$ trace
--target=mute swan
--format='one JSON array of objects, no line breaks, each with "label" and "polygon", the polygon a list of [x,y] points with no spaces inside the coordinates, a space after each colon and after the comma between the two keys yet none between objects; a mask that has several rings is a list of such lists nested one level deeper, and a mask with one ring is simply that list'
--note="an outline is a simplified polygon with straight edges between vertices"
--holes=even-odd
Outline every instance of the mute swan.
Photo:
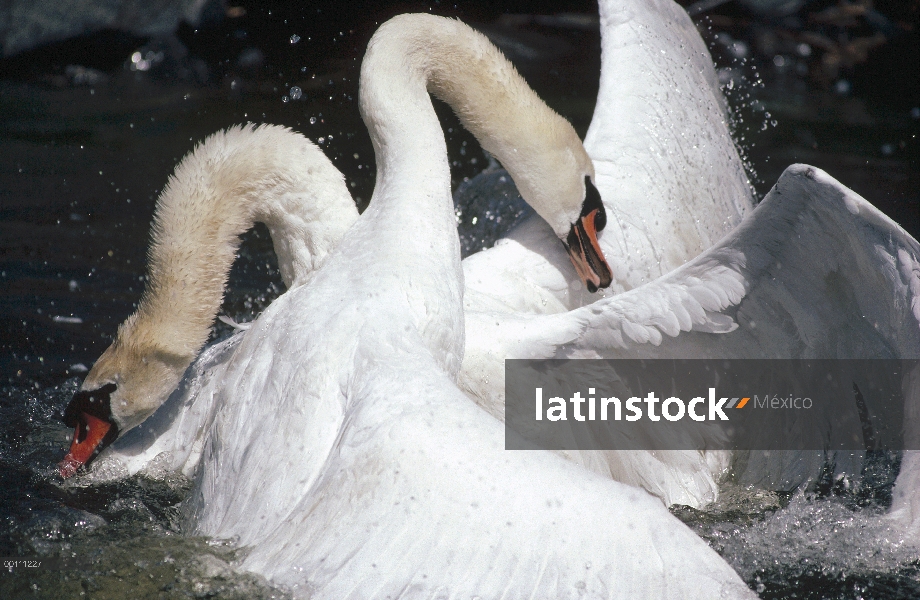
[{"label": "mute swan", "polygon": [[[550,269],[540,257],[555,252],[549,247],[536,254],[536,222],[509,236],[510,240],[463,261],[467,284],[467,348],[459,384],[492,413],[501,416],[504,408],[504,358],[683,356],[822,358],[918,357],[917,351],[902,340],[917,338],[916,315],[888,313],[873,333],[874,341],[857,351],[857,334],[843,335],[865,317],[819,279],[841,277],[862,292],[862,310],[918,302],[908,275],[895,276],[888,265],[916,259],[915,241],[864,201],[859,217],[841,218],[842,203],[828,199],[858,197],[815,169],[816,179],[803,178],[806,167],[791,168],[776,185],[791,186],[782,209],[802,220],[792,231],[776,230],[775,206],[749,218],[714,249],[698,257],[694,274],[675,286],[678,270],[653,283],[634,287],[691,259],[750,212],[750,191],[726,128],[721,97],[706,49],[684,11],[668,0],[649,2],[600,2],[603,59],[599,100],[585,144],[597,168],[597,181],[611,224],[598,238],[615,271],[614,290],[620,286],[632,292],[565,313],[582,298],[569,296],[567,304],[526,292],[526,283],[542,292]],[[568,457],[598,472],[648,490],[668,504],[704,505],[716,499],[718,478],[732,456],[726,452],[568,452]],[[755,453],[742,476],[744,482],[786,489],[816,476],[821,457],[773,453],[770,461]],[[734,311],[757,306],[761,312],[757,334],[747,340],[735,329]],[[863,236],[864,218],[908,249],[904,255],[894,246],[881,253],[871,236]],[[750,254],[771,256],[787,267],[780,278],[769,269],[742,269]],[[693,215],[704,218],[695,246],[680,234],[693,229]],[[817,241],[837,234],[850,243],[819,246]],[[825,214],[803,203],[811,197],[823,198]],[[504,292],[499,301],[488,302],[490,286]],[[839,249],[833,260],[819,260],[829,246]],[[899,480],[902,500],[909,476],[910,467]],[[740,238],[757,231],[761,246]],[[738,257],[733,267],[723,263],[726,251]],[[520,273],[505,275],[502,268],[521,267]],[[702,162],[687,147],[706,153]],[[648,207],[629,202],[631,193]],[[641,231],[654,231],[658,235],[644,237]],[[623,256],[637,246],[644,250]],[[910,453],[903,464],[914,464]],[[799,272],[800,280],[786,279]],[[876,270],[887,275],[879,281]]]},{"label": "mute swan", "polygon": [[[606,207],[609,225],[599,236],[599,244],[615,272],[611,291],[622,292],[652,281],[700,254],[738,225],[753,206],[752,190],[727,125],[727,109],[707,48],[685,10],[670,0],[599,0],[602,51],[600,86],[594,114],[584,144],[596,168],[596,184]],[[598,300],[588,296],[569,270],[547,227],[532,217],[491,248],[463,260],[467,293],[464,299],[467,318],[466,352],[459,385],[497,417],[504,415],[504,358],[537,356],[552,336],[538,321],[531,321],[533,349],[514,339],[496,338],[496,324],[506,321],[512,330],[519,315],[527,319],[529,313],[561,313]],[[667,451],[649,452],[572,452],[565,456],[597,472],[643,488],[661,498],[665,504],[705,505],[718,497],[716,480],[728,461],[724,452]],[[549,337],[536,341],[541,330]]]},{"label": "mute swan", "polygon": [[[708,546],[644,492],[595,476],[549,453],[505,453],[502,425],[469,401],[455,385],[463,344],[462,279],[444,142],[426,87],[453,106],[463,122],[511,171],[538,211],[562,200],[562,210],[548,216],[560,236],[582,215],[590,164],[575,134],[538,100],[491,45],[463,24],[427,15],[405,15],[386,22],[372,38],[362,65],[360,104],[378,159],[377,184],[369,207],[309,281],[286,292],[267,308],[223,359],[220,377],[209,378],[200,394],[213,394],[222,410],[213,415],[187,511],[193,533],[234,538],[251,549],[240,565],[291,589],[297,596],[321,598],[521,596],[540,597],[754,597],[733,572]],[[147,408],[111,403],[123,416]],[[541,112],[538,128],[519,114]]]}]

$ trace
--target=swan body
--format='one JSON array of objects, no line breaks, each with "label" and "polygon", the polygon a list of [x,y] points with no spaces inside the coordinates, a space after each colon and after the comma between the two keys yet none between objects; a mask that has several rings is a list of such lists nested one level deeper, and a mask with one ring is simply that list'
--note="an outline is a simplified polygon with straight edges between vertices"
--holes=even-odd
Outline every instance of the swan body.
[{"label": "swan body", "polygon": [[[486,40],[459,23],[426,15],[404,15],[383,24],[371,41],[362,66],[361,109],[378,157],[377,184],[369,207],[309,279],[278,297],[248,329],[204,357],[211,365],[196,394],[218,410],[185,413],[205,415],[192,496],[186,506],[190,533],[233,538],[251,549],[240,565],[292,590],[299,597],[533,597],[753,597],[737,576],[708,546],[643,491],[595,476],[551,454],[505,452],[502,424],[481,410],[455,386],[463,349],[462,277],[444,141],[428,95],[429,88],[453,107],[467,127],[532,191],[538,212],[543,208],[553,231],[564,232],[582,216],[591,164],[576,137],[551,116]],[[545,110],[548,127],[533,129],[510,109]],[[565,193],[558,210],[540,194]]]}]

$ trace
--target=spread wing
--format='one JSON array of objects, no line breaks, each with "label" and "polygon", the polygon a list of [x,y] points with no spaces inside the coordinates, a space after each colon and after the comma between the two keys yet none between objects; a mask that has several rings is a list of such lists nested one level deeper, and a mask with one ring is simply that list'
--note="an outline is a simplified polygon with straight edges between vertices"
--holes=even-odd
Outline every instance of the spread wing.
[{"label": "spread wing", "polygon": [[478,336],[498,343],[505,358],[638,358],[724,357],[745,358],[920,358],[920,244],[868,202],[820,170],[802,165],[789,167],[759,206],[744,222],[707,252],[651,283],[571,311],[550,315],[518,314],[511,317],[486,312],[476,316],[476,322],[489,330]]},{"label": "spread wing", "polygon": [[[745,221],[707,252],[651,283],[574,310],[550,315],[520,314],[509,316],[487,311],[468,314],[466,355],[461,386],[496,416],[504,413],[504,358],[920,358],[920,246],[909,234],[855,193],[818,169],[796,164],[786,170],[773,189]],[[705,503],[709,490],[707,478],[714,475],[704,456],[662,454],[657,462],[639,453],[610,458],[637,474],[622,480],[642,485],[662,498],[689,495],[688,505]],[[770,462],[756,457],[746,461],[746,482],[783,487],[797,485],[814,476],[824,458],[776,453]],[[658,474],[671,479],[656,488],[643,483]]]},{"label": "spread wing", "polygon": [[575,336],[553,348],[553,356],[795,358],[920,358],[920,244],[864,199],[818,169],[797,164],[788,169],[753,214],[714,247],[682,267],[648,285],[557,317],[577,320],[582,327]]}]

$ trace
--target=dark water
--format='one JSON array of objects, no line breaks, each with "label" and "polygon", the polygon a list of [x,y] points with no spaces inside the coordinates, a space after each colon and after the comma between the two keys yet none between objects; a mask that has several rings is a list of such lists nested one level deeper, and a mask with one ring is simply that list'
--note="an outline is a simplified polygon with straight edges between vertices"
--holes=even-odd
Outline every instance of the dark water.
[{"label": "dark water", "polygon": [[[189,483],[167,474],[134,477],[117,485],[83,488],[61,485],[54,467],[66,450],[70,434],[57,418],[84,375],[142,292],[148,226],[156,195],[179,158],[215,130],[246,121],[286,124],[316,140],[343,171],[360,207],[370,198],[374,175],[373,155],[355,103],[360,50],[382,13],[350,16],[340,31],[313,28],[301,12],[252,10],[250,16],[201,31],[182,30],[178,37],[190,53],[169,53],[170,43],[111,36],[59,46],[54,56],[38,53],[0,69],[0,258],[0,556],[72,560],[54,567],[0,573],[0,597],[266,598],[284,596],[261,580],[230,570],[238,551],[224,542],[181,537],[177,515]],[[803,56],[796,44],[771,56],[757,50],[756,36],[779,26],[739,21],[731,10],[707,32],[735,113],[735,130],[762,194],[792,162],[808,162],[825,170],[881,208],[916,237],[920,231],[920,98],[890,92],[889,62],[912,56],[914,39],[895,40],[871,61],[840,71],[832,82],[813,77],[817,56]],[[728,485],[723,502],[707,511],[674,510],[716,548],[764,598],[920,598],[920,553],[897,542],[884,523],[885,489],[863,502],[842,488],[780,494],[734,489]],[[504,19],[477,4],[451,13],[482,21],[541,95],[584,134],[592,114],[599,68],[599,36],[589,14],[566,25]],[[283,290],[266,230],[258,228],[246,236],[222,312],[239,321],[249,320]],[[456,186],[486,167],[488,160],[442,105]],[[482,207],[470,206],[461,217],[468,227]],[[227,335],[228,328],[218,322],[213,339]],[[135,50],[152,65],[130,61]],[[737,52],[736,41],[747,42],[749,53]],[[494,215],[513,220],[515,210]]]}]

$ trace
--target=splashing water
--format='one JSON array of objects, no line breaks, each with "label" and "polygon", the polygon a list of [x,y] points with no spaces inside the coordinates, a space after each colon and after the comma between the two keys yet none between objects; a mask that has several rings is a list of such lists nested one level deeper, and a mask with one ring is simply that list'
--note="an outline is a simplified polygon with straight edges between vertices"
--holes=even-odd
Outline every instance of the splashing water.
[{"label": "splashing water", "polygon": [[[75,377],[58,386],[8,386],[0,389],[0,418],[8,425],[0,442],[0,501],[5,509],[0,528],[0,556],[58,561],[36,570],[13,569],[0,573],[0,597],[76,597],[83,593],[96,598],[154,597],[287,598],[288,594],[254,575],[237,572],[233,567],[246,553],[231,542],[181,536],[181,506],[191,487],[186,478],[153,468],[115,483],[91,483],[92,479],[60,481],[54,466],[69,442],[70,431],[59,422],[59,414],[80,383]],[[673,511],[718,551],[762,598],[858,599],[920,597],[920,547],[906,543],[886,514],[886,507],[875,502],[864,508],[847,495],[820,497],[800,492],[793,495],[747,489],[730,483],[723,485],[721,501],[702,511],[676,506]]]},{"label": "splashing water", "polygon": [[875,504],[860,509],[846,496],[820,497],[800,491],[791,496],[740,488],[729,485],[719,502],[703,511],[683,508],[672,510],[718,551],[750,586],[763,598],[851,599],[920,597],[920,544],[911,544],[887,515],[887,507]]},{"label": "splashing water", "polygon": [[254,575],[235,572],[233,564],[245,554],[228,542],[180,536],[180,505],[191,487],[185,477],[149,470],[145,476],[130,477],[115,484],[89,485],[61,481],[53,468],[71,434],[60,421],[59,414],[79,385],[76,377],[54,387],[10,386],[0,388],[0,417],[7,426],[0,441],[0,504],[3,508],[0,524],[0,555],[6,559],[30,559],[39,567],[5,567],[0,574],[0,598],[55,598],[88,596],[103,599],[175,597],[262,599],[284,598],[288,595]]}]

